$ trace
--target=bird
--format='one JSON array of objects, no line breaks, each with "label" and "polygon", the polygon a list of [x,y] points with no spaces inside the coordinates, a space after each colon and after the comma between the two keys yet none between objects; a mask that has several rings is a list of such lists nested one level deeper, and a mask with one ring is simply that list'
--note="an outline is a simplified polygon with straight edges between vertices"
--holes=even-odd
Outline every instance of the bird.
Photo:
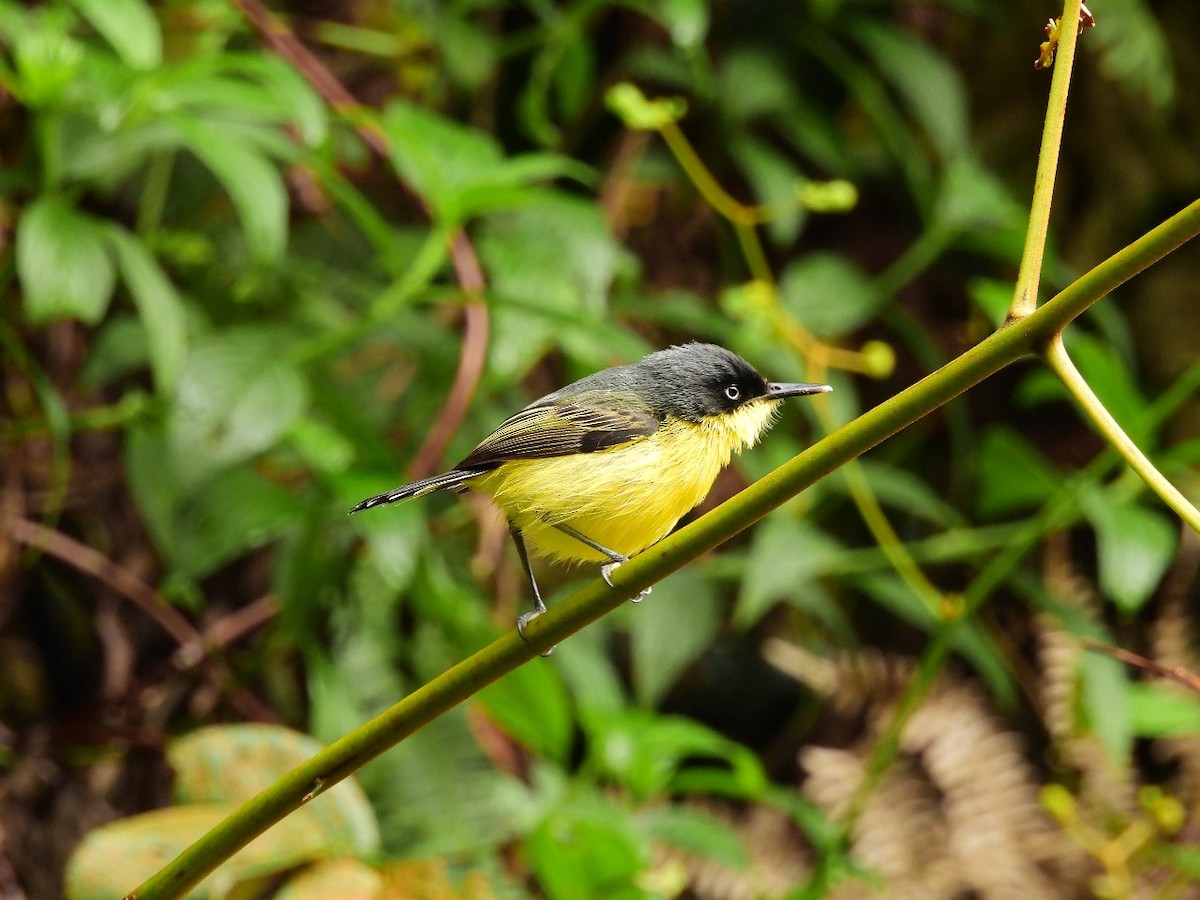
[{"label": "bird", "polygon": [[567,563],[600,562],[603,579],[611,586],[611,572],[629,558],[665,537],[684,515],[704,499],[722,468],[740,451],[755,444],[773,422],[783,399],[829,392],[827,384],[769,382],[744,358],[717,344],[690,342],[653,352],[637,362],[601,370],[539,398],[504,421],[452,469],[361,500],[351,513],[436,492],[476,490],[488,494],[503,513],[532,594],[533,609],[517,618],[517,629],[523,638],[529,621],[547,610],[531,566],[530,552]]}]

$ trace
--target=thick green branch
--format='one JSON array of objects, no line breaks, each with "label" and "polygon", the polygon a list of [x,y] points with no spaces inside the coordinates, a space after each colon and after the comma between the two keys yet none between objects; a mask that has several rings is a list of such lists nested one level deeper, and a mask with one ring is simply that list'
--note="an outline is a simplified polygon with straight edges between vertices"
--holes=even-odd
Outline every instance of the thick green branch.
[{"label": "thick green branch", "polygon": [[926,378],[834,432],[734,498],[631,560],[613,573],[614,589],[595,579],[528,625],[528,645],[513,630],[336,742],[242,806],[129,896],[142,899],[179,897],[250,840],[319,793],[498,678],[622,604],[627,599],[735,535],[818,480],[1022,356],[1048,344],[1071,320],[1127,279],[1200,232],[1200,200],[1091,271],[1031,315],[1009,325]]}]

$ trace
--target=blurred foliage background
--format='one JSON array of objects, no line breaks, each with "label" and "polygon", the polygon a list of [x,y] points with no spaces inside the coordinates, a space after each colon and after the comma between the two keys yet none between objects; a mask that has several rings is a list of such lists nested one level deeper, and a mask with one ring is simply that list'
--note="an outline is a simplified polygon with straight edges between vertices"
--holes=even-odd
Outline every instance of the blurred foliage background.
[{"label": "blurred foliage background", "polygon": [[[812,404],[791,403],[770,437],[720,478],[707,507],[970,346],[1003,319],[1019,258],[1050,75],[1032,67],[1055,5],[1044,0],[752,0],[518,0],[277,2],[273,26],[256,0],[0,0],[0,232],[4,302],[0,310],[0,896],[121,896],[247,794],[509,628],[528,597],[503,524],[479,498],[435,497],[347,518],[354,501],[457,460],[512,410],[567,381],[684,339],[722,342],[779,380],[829,380],[836,392]],[[1080,648],[1088,638],[1192,668],[1199,546],[1094,436],[1051,373],[1032,362],[1009,370],[815,487],[754,529],[375,760],[310,820],[285,822],[208,881],[204,896],[380,897],[1183,897],[1200,869],[1200,706],[1194,697]],[[1045,283],[1054,291],[1196,197],[1200,184],[1200,28],[1192,0],[1095,0],[1073,84]],[[1067,333],[1074,358],[1115,416],[1194,501],[1200,494],[1197,250],[1186,248],[1096,307]],[[541,569],[553,597],[595,573]],[[964,596],[988,601],[970,622],[945,624]],[[930,664],[937,641],[954,646],[949,666]]]}]

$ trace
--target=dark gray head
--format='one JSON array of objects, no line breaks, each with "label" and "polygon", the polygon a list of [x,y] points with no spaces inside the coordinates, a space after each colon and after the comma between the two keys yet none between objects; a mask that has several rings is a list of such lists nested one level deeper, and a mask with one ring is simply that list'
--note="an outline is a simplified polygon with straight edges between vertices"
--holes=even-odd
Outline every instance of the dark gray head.
[{"label": "dark gray head", "polygon": [[744,359],[719,345],[700,343],[689,343],[657,351],[634,364],[607,369],[589,376],[539,401],[565,400],[597,390],[617,392],[634,397],[660,417],[671,416],[691,421],[731,412],[747,404],[764,399],[771,401],[829,391],[829,385],[768,382]]}]

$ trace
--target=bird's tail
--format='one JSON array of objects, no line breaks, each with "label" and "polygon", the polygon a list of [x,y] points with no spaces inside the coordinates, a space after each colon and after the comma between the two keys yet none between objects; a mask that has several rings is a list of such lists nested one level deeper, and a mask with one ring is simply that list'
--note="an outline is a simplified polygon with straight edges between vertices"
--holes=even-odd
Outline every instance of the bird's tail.
[{"label": "bird's tail", "polygon": [[481,474],[482,470],[462,470],[456,469],[441,474],[400,486],[384,493],[370,497],[356,504],[349,512],[352,513],[410,498],[422,496],[429,493],[458,486],[464,482]]}]

